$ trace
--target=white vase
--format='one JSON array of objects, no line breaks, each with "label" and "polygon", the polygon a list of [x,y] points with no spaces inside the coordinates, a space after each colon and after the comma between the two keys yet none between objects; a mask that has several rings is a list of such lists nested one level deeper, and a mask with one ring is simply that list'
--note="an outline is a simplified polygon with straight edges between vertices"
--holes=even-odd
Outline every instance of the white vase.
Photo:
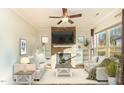
[{"label": "white vase", "polygon": [[108,77],[108,84],[111,85],[116,85],[116,77]]}]

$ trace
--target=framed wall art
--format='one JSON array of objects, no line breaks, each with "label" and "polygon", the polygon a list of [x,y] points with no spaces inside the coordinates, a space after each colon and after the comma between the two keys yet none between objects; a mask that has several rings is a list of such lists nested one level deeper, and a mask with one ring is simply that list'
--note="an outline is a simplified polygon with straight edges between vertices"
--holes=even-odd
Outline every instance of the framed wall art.
[{"label": "framed wall art", "polygon": [[25,39],[20,39],[20,55],[24,55],[27,54],[27,40]]}]

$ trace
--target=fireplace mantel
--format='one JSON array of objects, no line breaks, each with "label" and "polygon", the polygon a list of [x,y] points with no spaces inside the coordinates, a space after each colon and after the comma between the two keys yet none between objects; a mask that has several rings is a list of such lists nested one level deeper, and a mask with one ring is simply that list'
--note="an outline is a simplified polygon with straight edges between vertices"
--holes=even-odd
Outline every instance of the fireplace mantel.
[{"label": "fireplace mantel", "polygon": [[61,45],[59,44],[54,44],[53,47],[64,47],[62,48],[66,47],[64,48],[69,48],[74,46],[74,44]]}]

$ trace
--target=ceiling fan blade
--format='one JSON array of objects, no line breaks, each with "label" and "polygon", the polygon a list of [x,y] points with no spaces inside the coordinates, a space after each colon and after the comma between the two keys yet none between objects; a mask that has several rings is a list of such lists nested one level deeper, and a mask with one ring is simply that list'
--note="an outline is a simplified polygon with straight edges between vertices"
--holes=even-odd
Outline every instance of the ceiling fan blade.
[{"label": "ceiling fan blade", "polygon": [[49,16],[49,18],[60,18],[62,17],[54,16]]},{"label": "ceiling fan blade", "polygon": [[61,19],[57,24],[59,24],[63,21]]},{"label": "ceiling fan blade", "polygon": [[76,14],[74,15],[70,15],[69,18],[73,18],[80,17],[83,15],[81,14]]},{"label": "ceiling fan blade", "polygon": [[75,23],[70,19],[68,19],[68,22],[72,24]]},{"label": "ceiling fan blade", "polygon": [[63,14],[63,16],[67,16],[67,8],[62,8]]}]

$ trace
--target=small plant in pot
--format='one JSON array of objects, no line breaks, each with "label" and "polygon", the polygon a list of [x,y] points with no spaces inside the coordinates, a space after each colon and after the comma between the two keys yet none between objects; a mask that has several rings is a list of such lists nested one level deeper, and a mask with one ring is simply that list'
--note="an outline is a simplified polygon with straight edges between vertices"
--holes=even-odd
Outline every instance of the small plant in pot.
[{"label": "small plant in pot", "polygon": [[64,58],[60,60],[60,64],[62,64],[66,63],[66,60]]},{"label": "small plant in pot", "polygon": [[108,75],[108,81],[109,85],[115,85],[117,81],[116,79],[117,69],[117,63],[113,60],[106,66],[106,70]]},{"label": "small plant in pot", "polygon": [[87,47],[89,44],[89,42],[87,38],[84,42],[84,46]]}]

